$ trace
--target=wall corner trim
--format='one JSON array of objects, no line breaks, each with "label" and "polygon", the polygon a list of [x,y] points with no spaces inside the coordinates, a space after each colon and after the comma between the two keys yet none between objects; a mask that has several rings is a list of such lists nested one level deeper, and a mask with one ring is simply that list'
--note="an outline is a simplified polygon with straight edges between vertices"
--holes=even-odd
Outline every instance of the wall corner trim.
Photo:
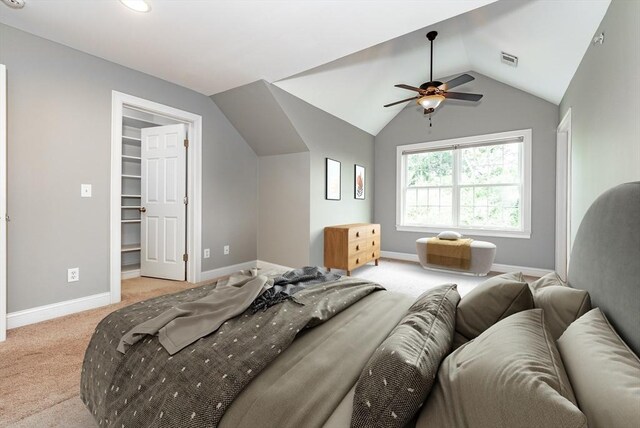
[{"label": "wall corner trim", "polygon": [[111,303],[110,291],[98,294],[56,303],[14,312],[7,314],[7,328],[11,329],[52,319],[67,315],[108,305]]},{"label": "wall corner trim", "polygon": [[[491,271],[500,273],[515,272],[522,272],[523,275],[530,276],[541,277],[553,271],[548,269],[502,264],[492,264]],[[417,254],[404,253],[387,251],[380,251],[381,258],[385,258],[420,263]]]}]

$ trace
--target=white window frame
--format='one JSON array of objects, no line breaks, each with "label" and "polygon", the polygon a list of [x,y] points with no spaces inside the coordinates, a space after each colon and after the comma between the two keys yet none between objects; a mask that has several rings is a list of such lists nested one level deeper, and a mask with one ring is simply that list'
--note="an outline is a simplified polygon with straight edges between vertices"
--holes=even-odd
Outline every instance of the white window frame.
[{"label": "white window frame", "polygon": [[[532,152],[531,148],[532,134],[532,129],[525,129],[482,135],[397,146],[396,185],[396,231],[437,233],[447,230],[453,230],[468,235],[486,236],[530,239],[531,235],[531,172]],[[483,228],[470,228],[447,226],[441,227],[415,226],[403,225],[404,191],[406,181],[405,158],[402,153],[409,151],[415,151],[428,150],[451,147],[456,147],[460,148],[472,145],[497,143],[515,139],[522,139],[522,148],[523,162],[521,182],[522,230],[513,231],[501,229]],[[454,189],[454,199],[458,194]]]}]

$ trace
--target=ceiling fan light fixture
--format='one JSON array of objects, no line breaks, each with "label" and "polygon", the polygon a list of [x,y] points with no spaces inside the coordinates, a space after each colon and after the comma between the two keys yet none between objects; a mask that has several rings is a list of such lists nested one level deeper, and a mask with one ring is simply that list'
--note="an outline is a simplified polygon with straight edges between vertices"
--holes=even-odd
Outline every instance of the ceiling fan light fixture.
[{"label": "ceiling fan light fixture", "polygon": [[149,3],[145,0],[120,0],[121,3],[130,9],[139,12],[145,13],[150,11],[151,7]]},{"label": "ceiling fan light fixture", "polygon": [[423,96],[417,100],[417,103],[422,106],[425,110],[429,110],[434,111],[441,103],[446,98],[442,95],[436,94],[432,94],[434,95],[429,95]]}]

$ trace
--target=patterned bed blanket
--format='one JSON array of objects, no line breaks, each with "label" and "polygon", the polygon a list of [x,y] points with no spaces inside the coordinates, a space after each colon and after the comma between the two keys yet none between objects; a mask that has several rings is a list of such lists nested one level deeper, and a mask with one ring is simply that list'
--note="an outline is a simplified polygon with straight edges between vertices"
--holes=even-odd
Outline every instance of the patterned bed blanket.
[{"label": "patterned bed blanket", "polygon": [[177,304],[201,299],[216,286],[207,285],[137,303],[112,313],[99,323],[92,337],[85,355],[81,377],[81,398],[101,427],[216,427],[232,401],[254,377],[292,343],[298,333],[324,322],[374,291],[384,289],[380,285],[358,279],[344,278],[337,281],[318,284],[296,294],[294,300],[289,300],[254,314],[249,310],[223,324],[218,331],[202,338],[171,357],[160,344],[156,335],[134,344],[124,355],[116,350],[120,338],[135,325],[153,317]]}]

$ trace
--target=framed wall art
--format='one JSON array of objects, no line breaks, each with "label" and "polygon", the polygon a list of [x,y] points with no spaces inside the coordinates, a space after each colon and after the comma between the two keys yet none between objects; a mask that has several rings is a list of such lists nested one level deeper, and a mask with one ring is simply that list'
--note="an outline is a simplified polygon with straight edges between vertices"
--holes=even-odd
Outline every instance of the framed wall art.
[{"label": "framed wall art", "polygon": [[326,158],[326,193],[325,198],[328,200],[341,200],[341,162],[328,158]]},{"label": "framed wall art", "polygon": [[360,165],[354,164],[354,198],[356,199],[365,200],[365,167]]}]

